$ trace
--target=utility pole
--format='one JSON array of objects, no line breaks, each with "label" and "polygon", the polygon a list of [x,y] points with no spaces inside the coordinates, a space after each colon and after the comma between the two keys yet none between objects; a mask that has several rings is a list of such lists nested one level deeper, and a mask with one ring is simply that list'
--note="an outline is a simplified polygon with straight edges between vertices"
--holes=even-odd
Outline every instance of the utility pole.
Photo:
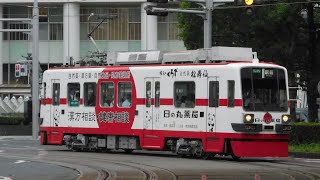
[{"label": "utility pole", "polygon": [[212,46],[212,18],[213,4],[213,0],[206,0],[205,18],[204,19],[204,48],[211,48]]},{"label": "utility pole", "polygon": [[38,120],[39,116],[39,17],[38,0],[34,0],[33,11],[32,32],[32,135],[33,139],[38,139],[39,133],[39,124]]}]

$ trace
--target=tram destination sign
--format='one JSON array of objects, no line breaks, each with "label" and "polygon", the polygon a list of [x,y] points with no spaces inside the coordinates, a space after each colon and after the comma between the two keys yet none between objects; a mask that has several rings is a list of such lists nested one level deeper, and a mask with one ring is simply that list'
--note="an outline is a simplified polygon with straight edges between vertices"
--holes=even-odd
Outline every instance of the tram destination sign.
[{"label": "tram destination sign", "polygon": [[260,77],[264,79],[265,78],[271,78],[275,77],[276,73],[275,69],[272,69],[268,68],[270,69],[260,68],[253,68],[252,70],[252,74],[256,77]]}]

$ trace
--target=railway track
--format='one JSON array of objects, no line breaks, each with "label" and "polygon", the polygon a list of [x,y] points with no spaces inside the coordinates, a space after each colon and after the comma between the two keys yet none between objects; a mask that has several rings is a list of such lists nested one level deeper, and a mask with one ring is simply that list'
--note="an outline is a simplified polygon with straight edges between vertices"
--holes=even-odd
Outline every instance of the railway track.
[{"label": "railway track", "polygon": [[189,158],[180,158],[176,157],[171,154],[167,154],[150,152],[140,152],[129,154],[118,152],[105,153],[87,152],[73,152],[60,149],[40,149],[38,153],[30,154],[24,154],[19,151],[19,147],[12,152],[0,152],[0,156],[11,158],[55,164],[61,166],[76,169],[79,173],[78,180],[115,180],[126,179],[149,180],[183,180],[216,179],[285,179],[292,180],[296,179],[309,180],[316,180],[320,179],[320,164],[304,164],[299,162],[284,160],[246,159],[238,161],[234,161],[229,158],[221,157],[216,157],[212,160],[205,160]]},{"label": "railway track", "polygon": [[[85,157],[93,161],[98,161],[103,164],[110,164],[123,167],[126,167],[130,169],[129,171],[124,170],[120,170],[116,168],[112,170],[108,169],[108,176],[106,179],[110,180],[119,179],[135,179],[152,180],[156,179],[175,180],[182,180],[200,179],[204,177],[207,179],[253,179],[251,178],[260,179],[282,179],[295,180],[293,179],[302,180],[316,180],[320,179],[319,169],[318,165],[307,165],[289,162],[282,160],[262,160],[264,159],[233,161],[223,158],[215,158],[211,161],[212,163],[222,161],[233,164],[248,165],[256,168],[245,170],[233,170],[231,173],[229,169],[223,170],[224,169],[215,170],[206,168],[193,170],[191,169],[168,169],[155,165],[151,165],[147,162],[137,162],[130,159],[124,161],[117,159],[110,159],[102,156],[99,158],[94,157],[95,153],[90,153]],[[115,153],[115,155],[120,156],[124,155],[127,156],[152,156],[159,157],[159,155],[160,154],[152,154],[148,153],[140,153],[128,155],[123,153]],[[179,160],[180,158],[174,157],[170,157],[172,155],[166,154],[160,156],[164,158],[168,157]],[[197,162],[206,160],[182,158]],[[312,172],[313,169],[316,172]]]}]

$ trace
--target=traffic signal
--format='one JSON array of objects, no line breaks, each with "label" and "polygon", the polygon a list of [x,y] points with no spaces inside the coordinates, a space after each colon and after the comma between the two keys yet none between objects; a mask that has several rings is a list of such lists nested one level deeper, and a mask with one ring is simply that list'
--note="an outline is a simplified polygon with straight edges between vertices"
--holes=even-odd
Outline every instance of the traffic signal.
[{"label": "traffic signal", "polygon": [[[145,10],[147,15],[162,16],[168,16],[168,12],[164,11],[152,11],[153,7],[157,7],[155,6],[148,5],[144,8]],[[160,1],[162,0],[157,0]],[[148,1],[149,3],[149,0]]]},{"label": "traffic signal", "polygon": [[254,8],[250,6],[246,7],[245,6],[245,11],[248,16],[250,16],[254,14]]},{"label": "traffic signal", "polygon": [[21,74],[20,70],[20,66],[21,68],[20,64],[15,64],[15,77],[20,77],[20,72]]},{"label": "traffic signal", "polygon": [[244,4],[246,5],[245,10],[246,14],[250,16],[254,14],[254,10],[252,6],[254,2],[254,0],[244,0]]}]

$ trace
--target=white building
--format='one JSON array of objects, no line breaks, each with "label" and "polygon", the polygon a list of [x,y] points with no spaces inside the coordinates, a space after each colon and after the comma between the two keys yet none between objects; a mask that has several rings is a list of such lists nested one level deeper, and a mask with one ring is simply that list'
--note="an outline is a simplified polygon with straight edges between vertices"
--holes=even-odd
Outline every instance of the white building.
[{"label": "white building", "polygon": [[[70,57],[77,61],[96,49],[88,38],[88,34],[101,20],[93,17],[88,22],[88,18],[91,13],[100,16],[113,15],[117,15],[116,19],[104,21],[94,33],[93,37],[97,43],[100,50],[107,51],[129,51],[152,50],[158,49],[171,51],[185,49],[183,43],[178,36],[179,32],[176,14],[170,14],[166,17],[147,16],[143,7],[147,4],[146,0],[39,0],[39,11],[40,15],[39,22],[39,58],[42,69],[63,64]],[[30,34],[19,32],[4,32],[0,34],[0,84],[27,84],[27,77],[17,79],[14,74],[14,66],[19,60],[23,60],[22,56],[32,52],[32,38]],[[33,0],[0,0],[0,18],[32,18],[32,10]],[[0,22],[0,29],[27,29],[31,27],[27,22],[13,22]],[[4,96],[0,86],[0,95]]]}]

